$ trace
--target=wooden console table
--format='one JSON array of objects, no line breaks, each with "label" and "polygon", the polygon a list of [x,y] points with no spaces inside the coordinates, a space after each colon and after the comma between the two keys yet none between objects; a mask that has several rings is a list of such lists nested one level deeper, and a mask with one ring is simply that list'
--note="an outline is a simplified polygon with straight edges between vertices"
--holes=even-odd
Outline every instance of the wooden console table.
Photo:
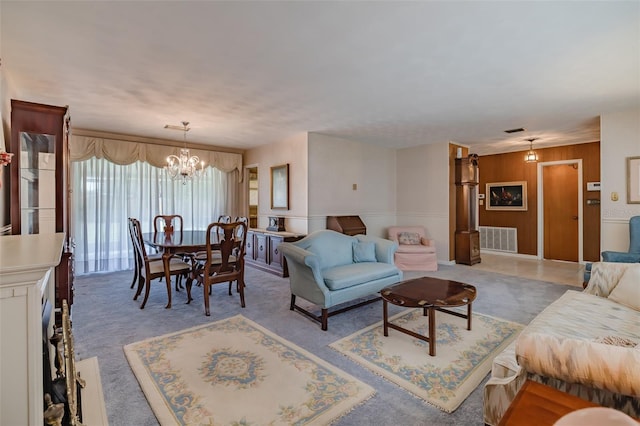
[{"label": "wooden console table", "polygon": [[584,408],[600,406],[598,404],[585,400],[537,382],[527,380],[503,416],[498,426],[541,426],[552,425],[563,416],[573,411]]},{"label": "wooden console table", "polygon": [[249,229],[247,232],[245,263],[260,270],[278,275],[282,277],[289,277],[288,270],[284,257],[277,247],[283,242],[294,242],[304,237],[304,235],[290,232],[283,232],[269,231],[262,229]]}]

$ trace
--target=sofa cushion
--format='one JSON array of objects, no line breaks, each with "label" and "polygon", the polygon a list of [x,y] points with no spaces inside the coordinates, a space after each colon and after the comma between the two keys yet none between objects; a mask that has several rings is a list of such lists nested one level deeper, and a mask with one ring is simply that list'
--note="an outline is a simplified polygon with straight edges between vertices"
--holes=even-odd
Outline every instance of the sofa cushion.
[{"label": "sofa cushion", "polygon": [[419,233],[415,232],[401,232],[399,233],[398,234],[398,243],[401,245],[419,245],[420,243],[421,237]]},{"label": "sofa cushion", "polygon": [[436,253],[436,248],[431,246],[417,245],[399,245],[398,249],[397,249],[396,253]]},{"label": "sofa cushion", "polygon": [[328,268],[322,272],[325,284],[330,290],[334,291],[392,276],[397,274],[398,270],[394,265],[386,263],[368,262],[366,263],[356,263]]},{"label": "sofa cushion", "polygon": [[611,292],[608,297],[609,299],[636,310],[640,312],[640,265],[633,265],[626,269],[618,283]]},{"label": "sofa cushion", "polygon": [[377,261],[375,253],[375,242],[359,242],[353,245],[353,260],[355,263],[364,262],[375,262]]}]

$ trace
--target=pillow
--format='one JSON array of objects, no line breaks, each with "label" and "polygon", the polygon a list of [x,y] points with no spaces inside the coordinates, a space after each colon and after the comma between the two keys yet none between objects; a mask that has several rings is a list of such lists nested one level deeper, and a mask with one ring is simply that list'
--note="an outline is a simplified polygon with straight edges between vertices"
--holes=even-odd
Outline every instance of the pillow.
[{"label": "pillow", "polygon": [[593,339],[597,343],[607,344],[611,345],[631,348],[633,347],[640,346],[636,341],[623,337],[610,335]]},{"label": "pillow", "polygon": [[634,265],[627,268],[620,279],[618,283],[611,292],[607,298],[638,311],[640,311],[640,265]]},{"label": "pillow", "polygon": [[421,238],[419,234],[418,233],[410,232],[401,232],[399,233],[398,234],[398,240],[399,244],[412,245],[419,245],[420,243]]},{"label": "pillow", "polygon": [[354,244],[353,249],[353,260],[355,263],[366,262],[377,262],[375,254],[375,242],[359,242]]}]

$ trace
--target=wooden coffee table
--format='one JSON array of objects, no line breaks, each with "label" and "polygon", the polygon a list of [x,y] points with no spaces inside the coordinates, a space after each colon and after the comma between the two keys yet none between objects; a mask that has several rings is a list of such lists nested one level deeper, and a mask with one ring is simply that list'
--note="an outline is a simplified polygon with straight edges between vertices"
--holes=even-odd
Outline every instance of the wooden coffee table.
[{"label": "wooden coffee table", "polygon": [[[436,356],[435,311],[439,311],[467,319],[467,329],[471,331],[472,311],[472,303],[476,297],[476,288],[471,285],[449,280],[427,277],[422,277],[401,282],[381,290],[381,296],[383,300],[383,314],[384,336],[388,336],[389,327],[429,343],[429,355]],[[423,314],[428,317],[428,336],[424,336],[413,331],[388,322],[388,303],[409,308],[423,308]],[[467,305],[467,315],[457,312],[444,309],[444,307],[454,307]]]}]

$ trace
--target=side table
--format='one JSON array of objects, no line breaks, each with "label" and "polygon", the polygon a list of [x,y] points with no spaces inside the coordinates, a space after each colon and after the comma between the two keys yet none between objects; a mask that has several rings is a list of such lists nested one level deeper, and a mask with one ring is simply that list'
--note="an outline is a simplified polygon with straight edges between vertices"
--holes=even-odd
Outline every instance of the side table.
[{"label": "side table", "polygon": [[500,421],[499,426],[541,426],[552,425],[563,416],[573,411],[584,408],[593,407],[598,407],[598,404],[588,401],[528,379],[520,390]]}]

